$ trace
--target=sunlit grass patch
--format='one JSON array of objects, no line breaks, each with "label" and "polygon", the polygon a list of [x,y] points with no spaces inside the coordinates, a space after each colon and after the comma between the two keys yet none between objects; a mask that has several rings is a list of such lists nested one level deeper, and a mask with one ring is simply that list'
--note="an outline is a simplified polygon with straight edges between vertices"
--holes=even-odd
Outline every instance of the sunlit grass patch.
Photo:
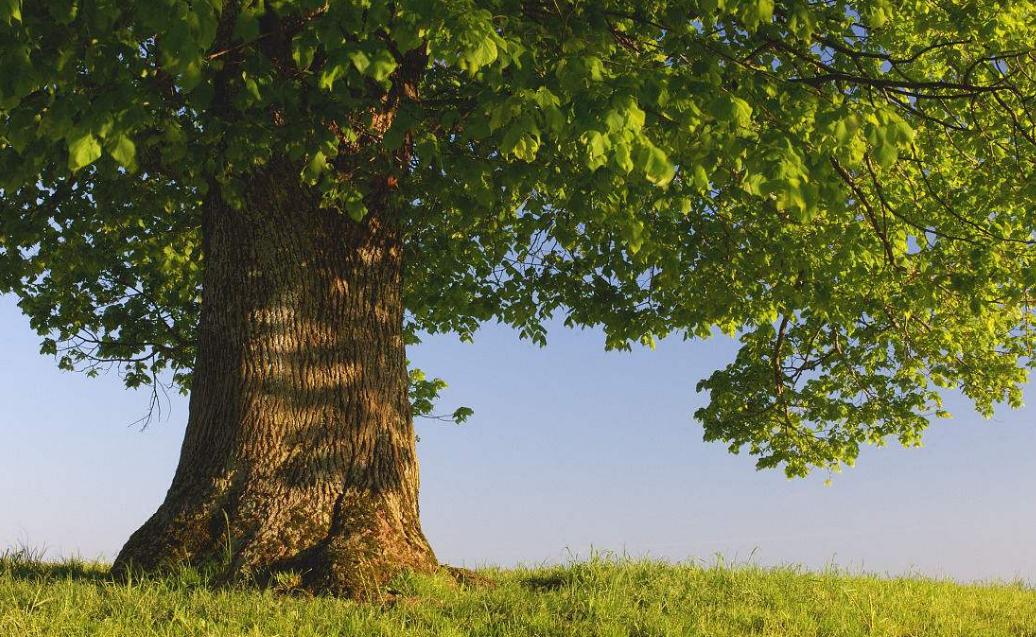
[{"label": "sunlit grass patch", "polygon": [[1036,637],[1036,591],[1022,584],[967,585],[917,577],[891,578],[849,574],[833,569],[815,573],[794,568],[684,564],[602,557],[560,566],[480,570],[477,574],[494,583],[459,586],[450,574],[399,576],[379,602],[367,604],[300,594],[287,574],[264,588],[246,584],[224,585],[190,567],[166,576],[117,580],[109,577],[107,564],[74,560],[44,563],[38,554],[23,551],[0,556],[0,635],[14,637],[100,635],[116,637],[161,636],[451,636],[731,636],[753,635],[918,637],[923,636]]}]

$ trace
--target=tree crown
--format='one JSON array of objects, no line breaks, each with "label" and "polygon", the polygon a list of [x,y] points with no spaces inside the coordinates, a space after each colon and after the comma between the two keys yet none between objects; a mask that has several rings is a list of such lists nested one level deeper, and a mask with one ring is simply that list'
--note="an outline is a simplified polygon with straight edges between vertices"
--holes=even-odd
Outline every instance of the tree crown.
[{"label": "tree crown", "polygon": [[[611,349],[670,336],[705,337],[720,329],[742,342],[736,360],[698,385],[712,400],[697,415],[709,438],[758,455],[760,467],[781,465],[792,476],[853,461],[862,442],[917,444],[930,416],[943,416],[938,388],[960,388],[987,416],[998,401],[1019,404],[1034,341],[1029,306],[1035,278],[1032,96],[1036,6],[1034,2],[838,0],[655,0],[643,1],[400,0],[394,3],[328,0],[0,0],[0,291],[14,291],[49,351],[68,368],[117,361],[132,387],[171,370],[174,383],[188,387],[200,299],[200,209],[208,196],[239,203],[245,177],[277,155],[298,163],[299,179],[320,192],[326,204],[361,222],[373,179],[390,177],[407,247],[406,301],[409,333],[452,331],[470,338],[482,321],[501,320],[541,343],[546,319],[561,315],[569,326],[601,326]],[[414,374],[420,411],[439,387]]]}]

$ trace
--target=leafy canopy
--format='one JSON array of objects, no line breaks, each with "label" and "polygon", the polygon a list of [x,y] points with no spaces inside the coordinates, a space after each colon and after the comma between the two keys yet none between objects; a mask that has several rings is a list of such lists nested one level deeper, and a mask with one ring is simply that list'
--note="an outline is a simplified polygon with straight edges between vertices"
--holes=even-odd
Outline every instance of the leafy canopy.
[{"label": "leafy canopy", "polygon": [[[790,476],[853,462],[861,443],[918,443],[931,415],[942,416],[938,388],[960,388],[987,416],[999,401],[1019,405],[1033,344],[1034,137],[1035,3],[985,0],[637,0],[441,0],[0,0],[0,291],[12,291],[65,368],[117,361],[132,387],[171,371],[174,383],[188,387],[199,308],[200,206],[207,195],[238,203],[246,175],[275,156],[286,155],[328,204],[360,221],[373,174],[392,172],[400,184],[395,199],[408,243],[406,300],[410,333],[454,331],[469,339],[482,321],[498,320],[543,343],[545,320],[558,315],[570,326],[601,326],[612,349],[676,334],[702,338],[722,329],[742,342],[736,360],[698,385],[712,400],[698,415],[707,437],[756,454],[760,468],[781,465]],[[387,130],[375,113],[406,82],[413,84]],[[426,412],[441,385],[414,373],[415,403]],[[345,147],[363,160],[340,161]]]}]

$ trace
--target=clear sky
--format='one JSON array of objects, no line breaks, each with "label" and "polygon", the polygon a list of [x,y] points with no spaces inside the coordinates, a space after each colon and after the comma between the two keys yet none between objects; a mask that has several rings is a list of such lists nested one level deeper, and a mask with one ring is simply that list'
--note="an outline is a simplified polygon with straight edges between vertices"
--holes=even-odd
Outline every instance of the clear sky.
[{"label": "clear sky", "polygon": [[[934,424],[922,449],[865,449],[858,465],[824,485],[826,474],[791,482],[775,471],[757,472],[749,455],[731,456],[721,444],[705,443],[692,413],[707,397],[694,392],[696,381],[732,358],[735,347],[725,339],[691,342],[663,341],[655,351],[604,352],[601,333],[552,328],[548,347],[539,349],[505,328],[487,326],[472,345],[437,336],[411,351],[411,358],[426,371],[450,381],[442,411],[464,404],[476,410],[465,426],[419,420],[423,526],[441,561],[466,566],[553,562],[599,550],[678,560],[693,559],[803,565],[814,569],[833,563],[845,568],[892,574],[916,572],[962,579],[1036,579],[1036,409],[1003,410],[987,422],[954,396],[948,401],[957,417]],[[160,503],[172,477],[187,416],[187,399],[173,396],[162,419],[143,432],[129,425],[147,410],[148,394],[125,390],[115,374],[97,379],[59,371],[51,358],[38,355],[38,340],[10,297],[0,297],[0,548],[23,545],[47,549],[47,556],[113,557],[125,539]]]}]

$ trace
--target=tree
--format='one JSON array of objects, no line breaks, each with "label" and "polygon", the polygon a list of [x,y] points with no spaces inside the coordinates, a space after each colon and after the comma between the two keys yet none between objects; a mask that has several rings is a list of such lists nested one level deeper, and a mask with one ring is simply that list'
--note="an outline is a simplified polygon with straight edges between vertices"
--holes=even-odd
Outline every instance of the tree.
[{"label": "tree", "polygon": [[610,349],[670,336],[707,337],[717,328],[741,339],[736,360],[701,383],[711,402],[697,413],[706,435],[795,476],[852,463],[862,443],[918,444],[931,415],[943,417],[938,388],[959,387],[987,415],[999,401],[1019,405],[1033,346],[1034,136],[1034,3],[978,1],[621,0],[397,0],[0,0],[0,290],[15,293],[48,352],[69,369],[117,364],[129,387],[170,380],[191,396],[188,426],[176,475],[163,506],[127,542],[114,566],[155,569],[181,558],[202,565],[230,551],[232,573],[298,569],[310,589],[360,596],[401,569],[431,570],[437,562],[420,529],[412,404],[426,411],[438,385],[407,369],[405,347],[423,333],[449,331],[470,339],[482,321],[500,320],[542,344],[546,319],[603,328]]}]

